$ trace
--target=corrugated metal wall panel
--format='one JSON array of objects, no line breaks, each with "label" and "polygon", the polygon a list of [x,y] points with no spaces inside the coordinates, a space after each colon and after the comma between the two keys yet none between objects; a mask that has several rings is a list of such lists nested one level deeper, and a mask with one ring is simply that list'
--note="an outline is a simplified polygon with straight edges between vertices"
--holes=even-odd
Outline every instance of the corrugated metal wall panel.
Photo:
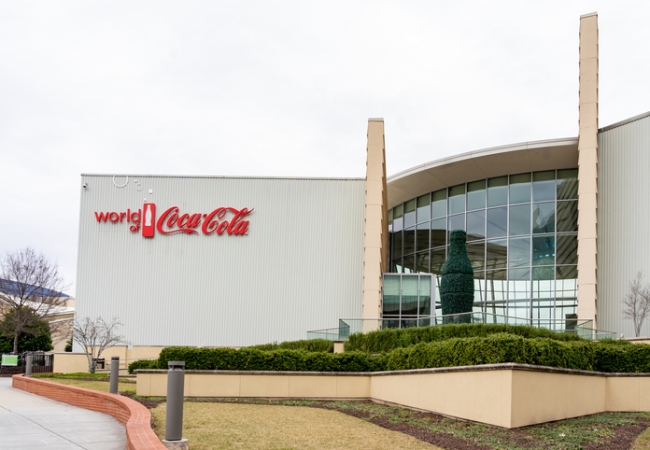
[{"label": "corrugated metal wall panel", "polygon": [[[276,341],[304,339],[308,330],[337,326],[339,317],[361,317],[365,180],[279,179],[131,176],[124,188],[115,187],[127,181],[125,177],[93,176],[86,175],[81,178],[88,186],[82,191],[77,286],[77,317],[119,317],[124,324],[124,333],[133,345],[241,346]],[[123,211],[141,208],[145,200],[156,204],[157,218],[167,207],[178,206],[181,213],[208,213],[221,206],[254,208],[247,236],[188,234],[160,235],[148,239],[130,231],[126,223],[97,223],[93,212]]]},{"label": "corrugated metal wall panel", "polygon": [[[599,133],[598,250],[598,328],[614,331],[627,337],[634,336],[634,329],[631,321],[623,317],[623,300],[628,290],[628,285],[635,277],[638,272],[643,272],[646,283],[650,281],[650,116]],[[650,336],[650,317],[643,326],[642,335]]]}]

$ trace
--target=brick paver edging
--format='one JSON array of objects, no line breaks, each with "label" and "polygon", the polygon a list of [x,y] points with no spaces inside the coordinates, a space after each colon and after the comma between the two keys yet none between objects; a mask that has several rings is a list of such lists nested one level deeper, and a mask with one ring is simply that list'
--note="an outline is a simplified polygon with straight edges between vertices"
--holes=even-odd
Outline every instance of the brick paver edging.
[{"label": "brick paver edging", "polygon": [[150,413],[145,406],[134,400],[119,395],[106,393],[78,387],[61,384],[34,378],[28,378],[23,375],[13,375],[12,380],[12,387],[54,400],[83,408],[110,415],[126,426],[127,450],[168,450],[154,433],[150,426],[151,418]]}]

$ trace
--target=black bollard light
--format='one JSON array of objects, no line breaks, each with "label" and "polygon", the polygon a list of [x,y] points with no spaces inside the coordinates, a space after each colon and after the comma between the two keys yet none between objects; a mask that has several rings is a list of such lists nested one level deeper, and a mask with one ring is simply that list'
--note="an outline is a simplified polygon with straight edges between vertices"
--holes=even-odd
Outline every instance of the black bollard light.
[{"label": "black bollard light", "polygon": [[168,361],[168,368],[167,397],[166,424],[165,439],[163,442],[168,448],[172,448],[169,444],[175,444],[173,448],[187,448],[187,440],[182,438],[183,411],[184,391],[184,374],[185,362],[181,361]]},{"label": "black bollard light", "polygon": [[33,355],[31,354],[27,354],[26,357],[26,361],[25,376],[27,377],[31,377],[32,375]]},{"label": "black bollard light", "polygon": [[119,366],[119,356],[113,356],[111,359],[110,382],[110,393],[115,394],[119,393],[118,392]]}]

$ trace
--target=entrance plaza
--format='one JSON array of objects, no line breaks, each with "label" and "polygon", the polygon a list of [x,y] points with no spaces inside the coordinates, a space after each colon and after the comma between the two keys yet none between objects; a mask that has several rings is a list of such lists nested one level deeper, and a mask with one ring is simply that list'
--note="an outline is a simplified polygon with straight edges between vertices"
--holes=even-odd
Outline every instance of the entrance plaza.
[{"label": "entrance plaza", "polygon": [[55,450],[124,450],[126,446],[126,428],[111,416],[72,406],[12,388],[12,378],[0,378],[0,450],[36,450],[40,449]]}]

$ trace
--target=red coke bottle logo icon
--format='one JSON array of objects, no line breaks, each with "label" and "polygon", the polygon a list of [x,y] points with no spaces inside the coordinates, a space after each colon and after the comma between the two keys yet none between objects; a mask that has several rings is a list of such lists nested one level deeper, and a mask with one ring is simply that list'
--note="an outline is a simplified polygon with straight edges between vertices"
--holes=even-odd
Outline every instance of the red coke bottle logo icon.
[{"label": "red coke bottle logo icon", "polygon": [[144,203],[143,207],[144,209],[143,215],[142,236],[145,237],[150,238],[154,237],[155,229],[155,215],[156,205],[153,203]]}]

